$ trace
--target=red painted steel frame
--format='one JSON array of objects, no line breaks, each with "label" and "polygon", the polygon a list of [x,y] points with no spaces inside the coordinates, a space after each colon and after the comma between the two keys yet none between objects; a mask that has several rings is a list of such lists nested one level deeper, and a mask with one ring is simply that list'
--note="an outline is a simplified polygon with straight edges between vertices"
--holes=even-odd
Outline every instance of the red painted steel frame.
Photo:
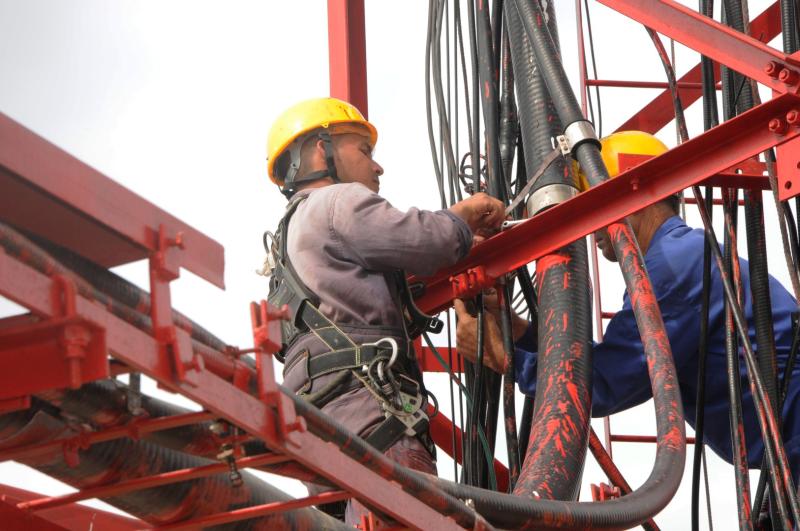
[{"label": "red painted steel frame", "polygon": [[368,106],[364,4],[364,0],[328,0],[329,75],[330,81],[330,95],[352,103],[361,111],[364,116],[368,118]]},{"label": "red painted steel frame", "polygon": [[[284,454],[301,463],[359,498],[370,501],[373,505],[406,525],[423,528],[458,529],[456,523],[406,492],[397,484],[386,480],[377,473],[343,454],[336,446],[323,441],[297,425],[294,431],[284,432],[285,426],[280,426],[276,403],[263,401],[225,381],[206,369],[199,357],[193,357],[182,378],[177,378],[173,371],[173,361],[165,355],[160,343],[153,337],[112,315],[99,305],[78,295],[75,302],[76,314],[105,328],[108,348],[116,358],[156,380],[165,388],[181,394],[264,441],[271,450]],[[44,318],[51,317],[50,293],[55,281],[0,252],[0,295],[6,296]],[[188,341],[188,335],[180,329],[175,334],[187,336],[178,342]]]},{"label": "red painted steel frame", "polygon": [[165,231],[169,238],[182,237],[181,266],[219,287],[224,287],[224,251],[220,244],[108,178],[6,116],[0,112],[0,196],[0,210],[3,220],[33,232],[84,256],[106,268],[149,257],[150,253],[159,250],[159,230]]},{"label": "red painted steel frame", "polygon": [[[25,530],[36,531],[51,529],[87,530],[91,529],[120,531],[149,529],[152,527],[143,521],[78,504],[73,504],[44,510],[35,514],[15,508],[17,503],[42,498],[41,494],[0,484],[0,521],[3,525],[2,529],[7,529],[17,531]],[[28,522],[34,522],[38,525],[32,527],[24,527]],[[39,526],[43,520],[54,527]],[[19,520],[10,520],[11,517],[19,517]]]},{"label": "red painted steel frame", "polygon": [[797,92],[800,87],[800,62],[795,58],[768,46],[760,41],[717,22],[671,0],[598,0],[602,3],[658,32],[663,34],[710,58],[731,68],[769,87],[778,93]]},{"label": "red painted steel frame", "polygon": [[782,134],[771,132],[768,127],[770,121],[777,118],[783,119],[789,111],[800,107],[800,97],[787,93],[761,105],[667,152],[528,220],[510,230],[504,232],[475,247],[466,259],[426,280],[426,292],[416,303],[423,311],[434,313],[448,306],[454,297],[451,278],[473,268],[482,267],[488,279],[494,279],[638,210],[721,172],[743,160],[797,137],[800,133],[799,128],[789,128]]}]

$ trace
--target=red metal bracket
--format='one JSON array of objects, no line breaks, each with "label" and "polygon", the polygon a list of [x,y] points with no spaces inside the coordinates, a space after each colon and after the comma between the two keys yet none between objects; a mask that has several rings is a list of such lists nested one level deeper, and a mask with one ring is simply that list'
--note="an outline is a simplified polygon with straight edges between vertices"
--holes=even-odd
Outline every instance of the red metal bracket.
[{"label": "red metal bracket", "polygon": [[105,331],[100,327],[76,314],[76,290],[73,281],[56,274],[53,279],[51,298],[52,315],[58,316],[41,322],[8,327],[0,330],[0,374],[27,374],[26,378],[8,379],[0,389],[1,409],[19,409],[29,402],[30,395],[45,390],[69,387],[75,390],[86,382],[109,377]]},{"label": "red metal bracket", "polygon": [[605,483],[591,484],[591,492],[593,501],[605,501],[620,498],[621,496],[621,492],[619,487],[609,485]]},{"label": "red metal bracket", "polygon": [[196,381],[191,372],[204,368],[202,358],[193,353],[190,336],[184,331],[177,329],[172,318],[172,310],[170,282],[179,278],[183,256],[183,252],[186,248],[182,232],[177,232],[174,236],[170,235],[163,224],[159,226],[157,249],[151,254],[149,264],[151,304],[151,313],[154,335],[160,346],[161,355],[172,369],[172,378],[178,382],[186,382],[195,386]]},{"label": "red metal bracket", "polygon": [[486,271],[482,265],[478,265],[461,273],[451,276],[449,280],[451,282],[453,298],[469,298],[494,285],[494,279],[487,275]]},{"label": "red metal bracket", "polygon": [[780,200],[786,200],[800,194],[800,140],[794,139],[777,147],[777,172],[779,195]]},{"label": "red metal bracket", "polygon": [[267,423],[278,441],[292,443],[291,434],[296,431],[302,432],[306,430],[305,419],[296,415],[294,407],[289,398],[280,389],[275,378],[272,354],[278,351],[281,347],[281,336],[280,321],[290,319],[289,312],[287,305],[279,309],[262,300],[259,304],[251,303],[251,319],[256,350],[256,368],[259,397],[264,403],[273,407],[275,414],[274,418],[267,419]]}]

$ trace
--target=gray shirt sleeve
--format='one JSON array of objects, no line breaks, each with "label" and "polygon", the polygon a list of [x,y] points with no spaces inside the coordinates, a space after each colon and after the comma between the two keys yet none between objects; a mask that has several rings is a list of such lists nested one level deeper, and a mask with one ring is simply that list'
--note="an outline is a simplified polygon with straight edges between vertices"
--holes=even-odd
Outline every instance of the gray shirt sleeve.
[{"label": "gray shirt sleeve", "polygon": [[446,209],[434,212],[412,208],[405,212],[396,209],[385,199],[360,184],[353,183],[339,187],[330,205],[329,226],[332,239],[342,246],[343,255],[354,260],[366,269],[381,271],[400,269],[416,275],[427,276],[446,266],[452,265],[468,253],[472,243],[472,232],[463,220]]}]

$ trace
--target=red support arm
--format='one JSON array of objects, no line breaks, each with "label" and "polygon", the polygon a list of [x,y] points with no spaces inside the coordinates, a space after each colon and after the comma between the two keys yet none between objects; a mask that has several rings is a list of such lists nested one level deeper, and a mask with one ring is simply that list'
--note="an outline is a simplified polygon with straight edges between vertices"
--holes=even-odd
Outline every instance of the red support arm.
[{"label": "red support arm", "polygon": [[368,109],[364,4],[364,0],[328,0],[329,73],[330,81],[330,95],[349,102],[356,106],[364,116],[368,118]]},{"label": "red support arm", "polygon": [[465,271],[482,265],[487,279],[497,278],[552,251],[660,200],[720,173],[743,160],[797,137],[800,133],[800,127],[790,127],[773,132],[768,125],[776,120],[785,121],[786,114],[800,106],[800,98],[792,94],[784,94],[749,111],[665,153],[623,173],[614,179],[603,183],[498,235],[475,247],[465,259],[425,280],[425,293],[416,303],[426,313],[435,313],[447,307],[454,296],[452,281]]}]

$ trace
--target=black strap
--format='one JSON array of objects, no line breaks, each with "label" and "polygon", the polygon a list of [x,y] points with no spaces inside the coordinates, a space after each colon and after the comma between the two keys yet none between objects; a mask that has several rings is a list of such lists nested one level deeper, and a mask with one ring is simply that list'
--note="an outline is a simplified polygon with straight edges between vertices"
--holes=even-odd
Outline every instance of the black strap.
[{"label": "black strap", "polygon": [[348,348],[324,353],[316,355],[310,358],[307,363],[308,371],[308,377],[312,380],[321,376],[335,372],[348,369],[356,369],[365,365],[369,365],[378,359],[390,360],[391,350],[381,346],[369,345],[363,345],[353,348]]}]

